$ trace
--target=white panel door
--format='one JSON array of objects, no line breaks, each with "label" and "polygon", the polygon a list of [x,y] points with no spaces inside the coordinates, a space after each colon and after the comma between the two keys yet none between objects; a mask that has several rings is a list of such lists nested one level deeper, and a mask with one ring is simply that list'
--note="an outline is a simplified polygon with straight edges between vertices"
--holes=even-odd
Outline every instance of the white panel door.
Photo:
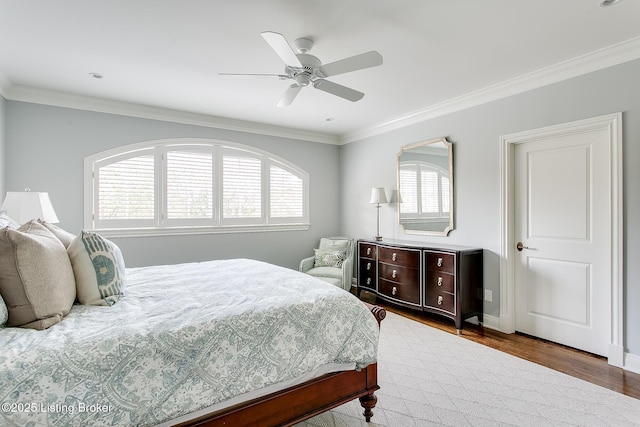
[{"label": "white panel door", "polygon": [[517,144],[514,151],[515,183],[515,209],[514,234],[516,242],[521,242],[522,249],[515,252],[515,327],[518,331],[604,356],[608,354],[611,320],[611,214],[609,136],[606,130],[597,129],[578,133],[558,136]]}]

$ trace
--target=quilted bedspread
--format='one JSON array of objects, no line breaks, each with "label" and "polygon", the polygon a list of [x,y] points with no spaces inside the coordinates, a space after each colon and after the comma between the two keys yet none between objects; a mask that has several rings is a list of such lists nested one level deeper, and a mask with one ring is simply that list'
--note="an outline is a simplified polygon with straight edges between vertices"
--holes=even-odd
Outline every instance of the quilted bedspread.
[{"label": "quilted bedspread", "polygon": [[0,425],[48,425],[71,426],[104,425],[152,425],[187,414],[244,393],[286,380],[294,379],[328,363],[352,363],[360,368],[376,361],[379,330],[375,319],[358,299],[341,289],[296,271],[253,260],[236,259],[127,269],[125,297],[111,307],[75,305],[63,321],[44,331],[0,327]]}]

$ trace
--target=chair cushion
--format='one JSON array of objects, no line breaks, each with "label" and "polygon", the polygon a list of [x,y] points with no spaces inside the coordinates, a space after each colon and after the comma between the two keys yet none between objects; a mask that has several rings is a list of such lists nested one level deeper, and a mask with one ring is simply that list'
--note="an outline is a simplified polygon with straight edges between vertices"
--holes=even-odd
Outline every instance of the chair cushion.
[{"label": "chair cushion", "polygon": [[325,267],[315,267],[307,271],[306,273],[312,276],[320,278],[331,278],[340,280],[341,283],[342,279],[342,269],[340,268],[324,266]]},{"label": "chair cushion", "polygon": [[335,245],[322,249],[314,249],[315,253],[314,267],[326,267],[324,266],[341,268],[344,262],[347,257],[347,245]]}]

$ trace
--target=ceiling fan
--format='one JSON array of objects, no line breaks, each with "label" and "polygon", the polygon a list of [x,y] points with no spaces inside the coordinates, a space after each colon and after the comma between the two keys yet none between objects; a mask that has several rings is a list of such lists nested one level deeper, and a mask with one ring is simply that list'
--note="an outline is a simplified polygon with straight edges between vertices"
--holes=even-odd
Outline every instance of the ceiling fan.
[{"label": "ceiling fan", "polygon": [[285,64],[284,74],[246,74],[218,73],[223,77],[257,77],[261,76],[276,77],[282,80],[292,80],[296,81],[289,86],[276,105],[282,107],[290,105],[303,87],[310,86],[353,102],[363,99],[364,93],[330,81],[324,78],[376,66],[383,64],[383,58],[378,52],[372,51],[350,57],[323,65],[318,58],[307,53],[313,48],[314,41],[308,38],[297,38],[294,43],[297,53],[293,49],[282,34],[274,32],[262,32],[262,36]]}]

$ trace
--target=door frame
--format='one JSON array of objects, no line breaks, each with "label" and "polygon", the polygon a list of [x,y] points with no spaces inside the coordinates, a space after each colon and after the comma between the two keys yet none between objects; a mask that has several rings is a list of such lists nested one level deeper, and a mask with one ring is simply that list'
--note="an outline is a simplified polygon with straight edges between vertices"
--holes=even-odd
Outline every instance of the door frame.
[{"label": "door frame", "polygon": [[624,364],[624,346],[623,287],[624,283],[623,254],[623,204],[622,137],[622,112],[612,114],[500,136],[501,164],[501,244],[500,269],[500,309],[499,328],[502,333],[515,333],[515,238],[514,233],[515,213],[514,182],[515,178],[514,155],[516,144],[550,138],[556,136],[573,134],[596,130],[607,130],[609,137],[610,162],[609,169],[610,178],[611,228],[611,327],[608,357],[608,363],[622,368]]}]

